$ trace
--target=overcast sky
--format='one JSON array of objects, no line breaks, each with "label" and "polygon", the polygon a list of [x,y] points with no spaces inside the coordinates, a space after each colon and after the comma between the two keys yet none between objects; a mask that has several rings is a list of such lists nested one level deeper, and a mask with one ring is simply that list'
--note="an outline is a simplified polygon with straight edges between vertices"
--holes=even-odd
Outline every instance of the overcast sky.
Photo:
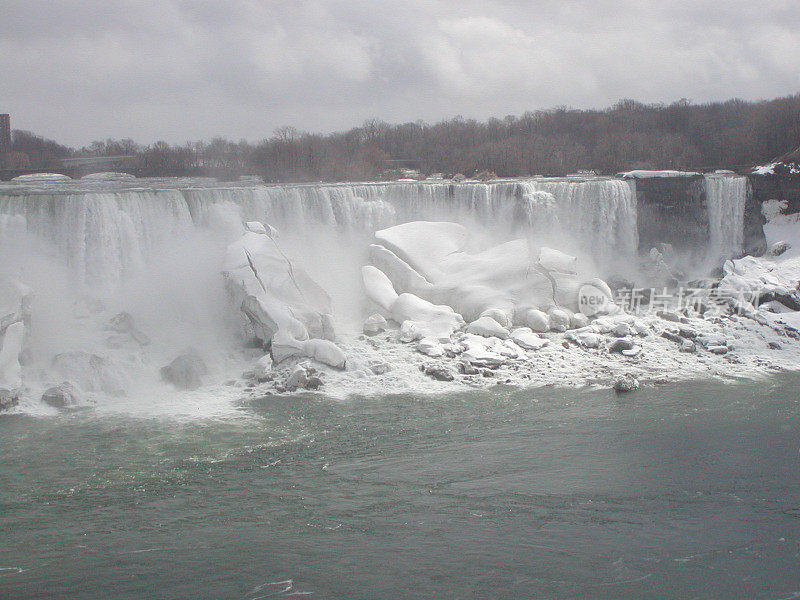
[{"label": "overcast sky", "polygon": [[606,107],[621,98],[666,102],[685,97],[697,102],[735,97],[754,100],[800,92],[800,2],[796,0],[421,0],[417,1],[335,0],[0,0],[0,112],[11,112],[13,128],[30,130],[72,145],[83,145],[94,139],[128,137],[145,144],[160,139],[177,142],[221,136],[259,140],[281,125],[322,132],[346,129],[373,117],[392,122],[438,119],[460,115],[482,119],[555,106]]}]

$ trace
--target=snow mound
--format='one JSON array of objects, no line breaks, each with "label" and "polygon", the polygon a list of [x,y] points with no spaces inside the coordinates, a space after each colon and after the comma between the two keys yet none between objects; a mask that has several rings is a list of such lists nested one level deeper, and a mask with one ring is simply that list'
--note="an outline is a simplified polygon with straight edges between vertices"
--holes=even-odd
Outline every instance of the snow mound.
[{"label": "snow mound", "polygon": [[72,179],[66,175],[54,173],[35,173],[31,174],[27,174],[18,176],[11,179],[12,182],[23,183],[41,183],[58,182],[71,181]]},{"label": "snow mound", "polygon": [[628,179],[642,179],[664,177],[691,177],[701,175],[697,172],[692,172],[672,170],[632,170],[625,172],[619,173],[618,176]]}]

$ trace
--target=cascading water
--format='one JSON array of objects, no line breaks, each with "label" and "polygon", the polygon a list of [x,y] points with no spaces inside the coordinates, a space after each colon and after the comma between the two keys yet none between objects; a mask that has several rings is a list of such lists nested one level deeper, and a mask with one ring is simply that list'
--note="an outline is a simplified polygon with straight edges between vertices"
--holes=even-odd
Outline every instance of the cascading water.
[{"label": "cascading water", "polygon": [[[187,348],[198,350],[219,382],[242,374],[242,355],[238,309],[229,304],[221,275],[227,245],[240,235],[242,221],[266,221],[278,230],[282,246],[331,295],[339,333],[361,328],[363,301],[359,272],[374,231],[412,220],[458,221],[474,231],[480,245],[523,237],[584,254],[598,264],[636,255],[636,198],[627,182],[609,179],[583,180],[541,180],[456,183],[447,182],[268,186],[189,180],[77,181],[0,186],[0,276],[21,281],[35,290],[28,371],[44,374],[39,386],[29,378],[30,398],[39,398],[44,388],[59,383],[61,375],[53,374],[53,356],[78,350],[85,353],[84,362],[90,364],[95,353],[122,374],[129,398],[155,397],[164,392],[158,369]],[[152,343],[141,347],[109,330],[109,324],[119,313],[129,313]]]},{"label": "cascading water", "polygon": [[67,188],[62,192],[34,192],[20,188],[0,189],[0,214],[25,216],[28,231],[53,242],[72,267],[80,283],[95,286],[123,279],[146,263],[159,245],[186,235],[192,228],[208,225],[220,207],[232,207],[242,219],[269,222],[279,229],[301,233],[309,228],[368,234],[393,224],[413,220],[460,220],[491,229],[527,229],[539,233],[558,231],[575,239],[587,253],[602,257],[617,255],[632,256],[637,246],[635,199],[628,184],[617,180],[575,181],[534,180],[485,184],[413,183],[334,185],[260,186],[249,187],[233,186],[137,189],[80,192]]},{"label": "cascading water", "polygon": [[742,176],[717,174],[705,176],[705,187],[708,213],[710,241],[708,247],[709,258],[716,261],[736,256],[742,252],[744,237],[744,211],[748,190],[747,178]]}]

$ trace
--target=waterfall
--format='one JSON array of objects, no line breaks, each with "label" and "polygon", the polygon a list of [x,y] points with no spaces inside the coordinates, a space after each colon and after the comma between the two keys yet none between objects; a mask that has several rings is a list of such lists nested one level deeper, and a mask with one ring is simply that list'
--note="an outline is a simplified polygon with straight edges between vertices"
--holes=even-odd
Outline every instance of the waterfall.
[{"label": "waterfall", "polygon": [[709,224],[709,231],[710,239],[708,247],[709,257],[713,259],[728,258],[741,254],[743,248],[744,228],[744,211],[748,188],[747,178],[742,176],[715,174],[705,176],[705,186]]},{"label": "waterfall", "polygon": [[571,236],[584,251],[605,258],[615,253],[633,256],[637,245],[635,196],[626,181],[603,179],[581,181],[547,179],[483,183],[453,183],[449,182],[256,186],[215,184],[177,180],[138,180],[134,182],[94,184],[78,182],[53,184],[52,188],[31,189],[12,185],[0,187],[0,215],[22,215],[29,232],[51,241],[74,272],[79,282],[87,285],[110,284],[141,268],[163,245],[209,223],[221,207],[233,207],[240,219],[265,221],[284,231],[302,234],[311,228],[370,234],[380,228],[412,220],[456,220],[489,229],[521,230]]}]

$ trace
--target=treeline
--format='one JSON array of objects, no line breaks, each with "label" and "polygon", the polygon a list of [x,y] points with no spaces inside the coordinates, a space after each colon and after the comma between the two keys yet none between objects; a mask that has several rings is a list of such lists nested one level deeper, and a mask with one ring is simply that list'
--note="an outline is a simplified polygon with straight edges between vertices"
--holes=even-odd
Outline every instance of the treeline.
[{"label": "treeline", "polygon": [[[301,132],[289,126],[276,130],[270,138],[254,143],[221,139],[174,146],[161,141],[145,147],[128,140],[107,140],[73,151],[50,141],[35,152],[75,156],[132,155],[135,167],[147,175],[208,174],[226,177],[257,175],[268,181],[314,181],[369,180],[392,176],[398,166],[417,168],[423,174],[439,173],[472,175],[478,172],[493,172],[499,176],[560,175],[585,169],[606,175],[633,168],[704,170],[722,168],[741,170],[785,154],[800,145],[800,94],[767,101],[747,102],[739,99],[696,105],[684,99],[670,104],[645,104],[626,99],[605,110],[581,110],[563,107],[482,121],[458,117],[434,124],[419,122],[394,125],[373,119],[349,131],[324,135]],[[30,134],[15,132],[13,150],[23,152],[32,147]]]}]

